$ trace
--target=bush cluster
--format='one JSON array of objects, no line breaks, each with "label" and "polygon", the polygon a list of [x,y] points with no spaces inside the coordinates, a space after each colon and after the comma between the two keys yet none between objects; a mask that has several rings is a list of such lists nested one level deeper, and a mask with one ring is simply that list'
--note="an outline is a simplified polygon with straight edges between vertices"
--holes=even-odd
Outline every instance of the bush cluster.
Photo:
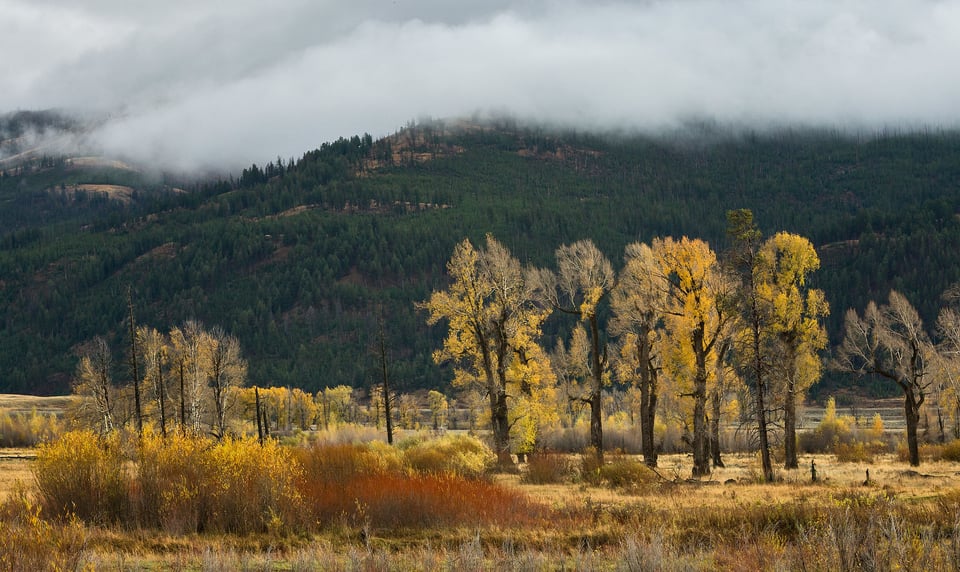
[{"label": "bush cluster", "polygon": [[45,414],[34,411],[27,413],[12,413],[4,411],[0,413],[0,447],[32,447],[42,442],[51,440],[62,432],[62,424],[55,414]]},{"label": "bush cluster", "polygon": [[269,439],[262,445],[252,438],[213,440],[197,436],[171,435],[164,439],[148,431],[142,438],[102,437],[90,431],[75,431],[39,448],[34,470],[44,511],[59,518],[74,515],[85,522],[145,527],[178,534],[200,532],[260,533],[310,529],[339,524],[413,527],[463,523],[506,523],[529,517],[537,512],[521,495],[480,478],[495,462],[494,454],[476,438],[455,436],[407,443],[402,449],[380,443],[285,447]]},{"label": "bush cluster", "polygon": [[813,431],[802,433],[797,437],[800,450],[809,453],[833,453],[839,462],[861,462],[872,463],[876,455],[892,451],[893,443],[888,437],[879,414],[875,414],[869,426],[859,426],[854,417],[837,415],[835,399],[829,398],[823,418]]}]

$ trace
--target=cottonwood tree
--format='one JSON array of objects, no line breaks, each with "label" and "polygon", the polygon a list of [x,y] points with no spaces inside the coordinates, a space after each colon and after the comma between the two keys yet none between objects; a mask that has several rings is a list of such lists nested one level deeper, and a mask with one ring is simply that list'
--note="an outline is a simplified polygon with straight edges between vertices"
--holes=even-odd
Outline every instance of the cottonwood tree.
[{"label": "cottonwood tree", "polygon": [[654,240],[652,246],[658,260],[658,270],[656,275],[667,292],[666,325],[669,347],[666,352],[665,364],[674,379],[690,388],[685,395],[693,398],[693,476],[710,475],[710,457],[706,407],[711,381],[715,381],[718,343],[725,338],[731,315],[727,308],[730,296],[730,283],[722,274],[715,254],[705,241],[684,237],[679,240],[668,238]]},{"label": "cottonwood tree", "polygon": [[591,413],[590,428],[590,444],[595,449],[598,459],[603,459],[602,400],[602,389],[607,379],[608,362],[606,344],[602,337],[598,314],[599,306],[608,296],[615,285],[616,276],[609,261],[590,240],[582,240],[569,245],[563,245],[556,250],[557,273],[544,269],[535,269],[530,272],[531,280],[535,285],[539,298],[560,312],[575,316],[587,326],[590,344],[589,359],[590,383],[586,394],[579,398],[589,405]]},{"label": "cottonwood tree", "polygon": [[434,390],[429,390],[427,397],[427,403],[431,413],[432,428],[437,431],[441,428],[445,428],[447,420],[447,416],[449,409],[449,405],[446,396],[441,392]]},{"label": "cottonwood tree", "polygon": [[929,375],[935,351],[918,314],[906,298],[898,292],[890,291],[888,305],[879,308],[874,301],[869,302],[862,317],[853,309],[848,310],[845,316],[845,333],[843,341],[837,350],[833,366],[840,370],[854,373],[861,376],[871,374],[877,375],[895,382],[903,392],[908,447],[911,466],[918,466],[920,461],[917,431],[921,408],[930,389],[931,379]]},{"label": "cottonwood tree", "polygon": [[110,433],[114,428],[113,409],[112,354],[109,346],[104,338],[97,336],[92,340],[86,353],[81,356],[73,382],[73,393],[83,398],[81,410],[86,408],[88,403],[92,404],[97,421],[98,431],[102,434]]},{"label": "cottonwood tree", "polygon": [[620,337],[621,343],[616,368],[620,381],[636,386],[639,391],[639,415],[642,451],[645,463],[652,467],[657,467],[657,450],[654,440],[654,432],[659,385],[661,332],[668,299],[667,290],[662,280],[658,278],[659,268],[655,253],[648,244],[632,243],[626,247],[624,267],[620,273],[617,285],[611,293],[611,307],[614,313],[609,326],[611,334]]},{"label": "cottonwood tree", "polygon": [[458,244],[447,266],[452,282],[448,289],[433,292],[429,300],[417,305],[429,313],[428,324],[433,325],[445,319],[448,323],[448,333],[441,348],[432,355],[437,363],[451,361],[456,364],[454,384],[461,386],[477,383],[487,392],[496,453],[501,464],[510,464],[510,404],[508,400],[512,388],[515,396],[521,391],[520,383],[541,383],[546,380],[519,380],[512,377],[511,366],[516,359],[538,358],[533,348],[540,338],[540,327],[548,312],[535,304],[524,273],[519,263],[502,244],[487,234],[484,250],[477,250],[468,239]]},{"label": "cottonwood tree", "polygon": [[827,337],[822,320],[830,311],[822,290],[810,288],[807,283],[807,276],[819,268],[820,261],[814,248],[807,238],[781,231],[766,241],[758,253],[755,273],[764,325],[772,336],[774,349],[772,365],[782,381],[781,399],[784,410],[784,427],[785,469],[798,469],[796,427],[796,415],[797,405],[811,385],[820,379],[822,368],[818,352],[826,347]]}]

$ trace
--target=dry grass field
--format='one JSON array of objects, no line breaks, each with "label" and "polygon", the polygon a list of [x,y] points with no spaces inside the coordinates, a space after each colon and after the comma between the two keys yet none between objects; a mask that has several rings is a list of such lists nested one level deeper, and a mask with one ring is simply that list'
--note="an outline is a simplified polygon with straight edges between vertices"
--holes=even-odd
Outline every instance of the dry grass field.
[{"label": "dry grass field", "polygon": [[[306,444],[261,448],[252,443],[221,446],[188,441],[173,445],[156,437],[145,446],[129,436],[114,443],[75,441],[52,459],[48,448],[0,448],[0,570],[42,569],[147,570],[459,570],[883,570],[960,570],[960,463],[929,459],[914,469],[893,454],[874,454],[872,462],[839,462],[833,454],[802,455],[799,470],[776,469],[777,483],[759,483],[759,459],[754,454],[727,454],[709,478],[690,480],[692,461],[687,454],[662,455],[656,472],[647,471],[635,456],[609,454],[602,470],[580,455],[543,455],[511,472],[475,475],[477,452],[451,436],[413,446]],[[62,414],[70,399],[0,396],[0,412],[12,419]],[[96,457],[115,446],[124,480],[112,505],[95,504],[116,482],[106,482],[75,461]],[[197,499],[213,490],[222,508],[209,513],[222,520],[197,520]],[[50,502],[50,482],[69,493],[59,505]],[[46,470],[48,492],[41,491],[36,467]],[[534,479],[536,464],[548,460],[546,474]],[[467,478],[444,472],[464,468],[475,473]],[[83,510],[87,506],[109,506],[115,513]],[[810,462],[816,463],[818,481],[811,482]],[[457,469],[449,461],[459,454],[465,459]],[[194,486],[210,478],[212,490]],[[223,471],[208,463],[219,458]]]}]

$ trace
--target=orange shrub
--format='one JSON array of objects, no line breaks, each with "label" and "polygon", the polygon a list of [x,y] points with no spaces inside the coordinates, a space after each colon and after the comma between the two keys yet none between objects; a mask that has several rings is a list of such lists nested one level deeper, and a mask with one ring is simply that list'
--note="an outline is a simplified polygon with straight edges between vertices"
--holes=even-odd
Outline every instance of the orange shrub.
[{"label": "orange shrub", "polygon": [[314,519],[323,525],[345,521],[356,526],[371,525],[381,527],[424,527],[444,525],[514,524],[536,519],[538,511],[522,494],[488,482],[469,479],[453,475],[420,475],[408,476],[384,473],[370,476],[359,476],[345,483],[314,483],[305,490],[305,504],[311,508]]}]

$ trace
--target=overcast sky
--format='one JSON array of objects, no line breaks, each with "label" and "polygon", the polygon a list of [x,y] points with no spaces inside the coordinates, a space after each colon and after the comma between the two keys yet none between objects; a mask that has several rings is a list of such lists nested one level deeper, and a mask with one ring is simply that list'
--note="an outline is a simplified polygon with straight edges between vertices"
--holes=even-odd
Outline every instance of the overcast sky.
[{"label": "overcast sky", "polygon": [[421,116],[445,118],[492,112],[569,125],[656,131],[696,117],[753,126],[790,124],[836,125],[857,128],[960,126],[960,0],[686,0],[629,2],[572,0],[170,0],[155,3],[118,0],[0,0],[0,112],[52,108],[110,113],[111,118],[93,138],[105,152],[182,168],[235,167],[300,154],[334,138],[367,132],[380,137]]}]

